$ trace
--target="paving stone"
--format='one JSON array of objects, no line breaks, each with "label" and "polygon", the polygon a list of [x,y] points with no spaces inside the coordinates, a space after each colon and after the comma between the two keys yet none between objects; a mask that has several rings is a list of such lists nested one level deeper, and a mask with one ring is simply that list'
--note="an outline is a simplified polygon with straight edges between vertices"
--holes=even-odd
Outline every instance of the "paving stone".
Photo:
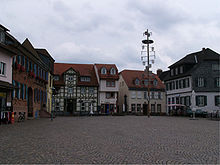
[{"label": "paving stone", "polygon": [[50,164],[63,164],[67,163],[84,164],[92,163],[97,164],[219,164],[219,138],[219,121],[213,121],[202,118],[198,120],[189,120],[189,118],[179,117],[166,117],[154,116],[149,118],[145,116],[93,116],[91,117],[58,117],[51,121],[47,119],[30,120],[12,125],[0,125],[0,164],[41,164],[45,163]]}]

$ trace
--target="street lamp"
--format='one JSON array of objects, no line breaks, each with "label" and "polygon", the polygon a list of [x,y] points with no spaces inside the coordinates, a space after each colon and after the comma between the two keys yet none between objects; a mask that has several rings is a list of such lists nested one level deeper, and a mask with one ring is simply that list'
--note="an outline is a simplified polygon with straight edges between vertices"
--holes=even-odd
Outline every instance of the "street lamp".
[{"label": "street lamp", "polygon": [[[154,41],[149,39],[149,38],[152,33],[148,31],[148,28],[147,31],[146,30],[143,34],[144,37],[145,35],[146,39],[142,40],[143,45],[142,46],[141,56],[142,63],[145,67],[145,72],[147,72],[147,76],[148,82],[147,86],[148,90],[148,100],[147,98],[148,103],[147,112],[149,118],[150,116],[150,73],[149,73],[151,65],[150,63],[154,64],[155,54],[154,47],[150,47],[152,48],[151,51],[152,54],[150,55],[149,45],[153,43]],[[144,49],[147,48],[147,50]],[[143,54],[144,52],[144,55],[142,55]],[[153,60],[152,58],[153,56]],[[146,65],[147,63],[147,67]]]}]

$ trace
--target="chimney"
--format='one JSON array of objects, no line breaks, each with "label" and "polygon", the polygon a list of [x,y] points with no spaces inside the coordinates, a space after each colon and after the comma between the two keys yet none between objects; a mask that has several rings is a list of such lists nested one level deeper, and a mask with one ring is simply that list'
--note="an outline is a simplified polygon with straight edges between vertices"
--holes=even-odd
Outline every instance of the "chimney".
[{"label": "chimney", "polygon": [[203,48],[202,49],[202,54],[205,55],[205,50],[207,49]]},{"label": "chimney", "polygon": [[161,76],[159,75],[163,72],[162,69],[158,69],[157,72],[157,76]]}]

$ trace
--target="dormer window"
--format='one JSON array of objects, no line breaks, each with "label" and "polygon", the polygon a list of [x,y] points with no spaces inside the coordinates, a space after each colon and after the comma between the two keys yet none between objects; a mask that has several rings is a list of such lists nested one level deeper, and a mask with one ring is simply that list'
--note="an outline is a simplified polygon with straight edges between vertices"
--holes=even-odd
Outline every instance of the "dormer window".
[{"label": "dormer window", "polygon": [[158,85],[158,81],[156,79],[153,81],[153,85],[156,86]]},{"label": "dormer window", "polygon": [[110,73],[111,75],[115,75],[116,74],[116,70],[113,68],[111,68]]},{"label": "dormer window", "polygon": [[83,82],[90,82],[91,80],[91,78],[87,76],[82,76],[81,78],[80,76],[80,81]]},{"label": "dormer window", "polygon": [[178,75],[178,68],[179,67],[175,68],[175,75]]},{"label": "dormer window", "polygon": [[57,75],[55,75],[54,78],[55,81],[58,81],[59,80],[59,76]]},{"label": "dormer window", "polygon": [[174,69],[171,69],[171,76],[175,75],[174,74]]},{"label": "dormer window", "polygon": [[147,86],[148,84],[148,80],[146,78],[144,81],[144,85]]},{"label": "dormer window", "polygon": [[180,74],[184,73],[183,72],[183,66],[180,66]]},{"label": "dormer window", "polygon": [[5,43],[5,32],[4,31],[0,31],[0,41],[1,43]]},{"label": "dormer window", "polygon": [[107,74],[107,71],[105,67],[104,66],[101,70],[101,74]]},{"label": "dormer window", "polygon": [[139,85],[140,83],[139,79],[136,79],[135,81],[135,85]]}]

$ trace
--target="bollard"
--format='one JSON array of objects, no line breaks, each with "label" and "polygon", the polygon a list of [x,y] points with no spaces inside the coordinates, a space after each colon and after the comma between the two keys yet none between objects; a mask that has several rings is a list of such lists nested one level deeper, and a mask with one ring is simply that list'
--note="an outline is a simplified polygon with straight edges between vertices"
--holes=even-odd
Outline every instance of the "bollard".
[{"label": "bollard", "polygon": [[14,112],[12,112],[11,119],[11,124],[14,124]]}]

